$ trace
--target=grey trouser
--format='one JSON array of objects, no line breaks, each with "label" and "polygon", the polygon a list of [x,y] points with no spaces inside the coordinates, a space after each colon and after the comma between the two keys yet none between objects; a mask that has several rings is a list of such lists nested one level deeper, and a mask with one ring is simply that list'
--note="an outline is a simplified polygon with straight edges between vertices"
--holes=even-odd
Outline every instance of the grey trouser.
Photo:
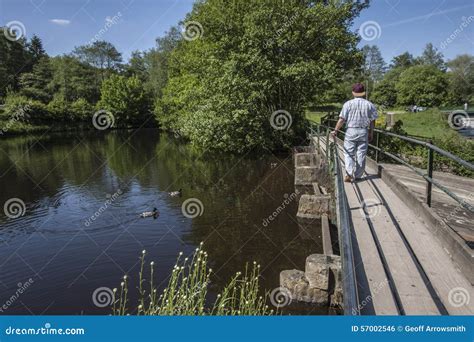
[{"label": "grey trouser", "polygon": [[346,173],[352,177],[359,178],[363,175],[365,167],[366,158],[368,147],[368,128],[347,128],[344,141],[344,147],[345,165]]}]

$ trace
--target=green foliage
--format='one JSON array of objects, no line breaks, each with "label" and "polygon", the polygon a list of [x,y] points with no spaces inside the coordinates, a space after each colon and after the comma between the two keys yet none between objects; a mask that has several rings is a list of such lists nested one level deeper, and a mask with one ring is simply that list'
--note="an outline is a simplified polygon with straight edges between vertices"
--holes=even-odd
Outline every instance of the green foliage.
[{"label": "green foliage", "polygon": [[53,75],[53,71],[51,65],[49,57],[46,56],[41,58],[35,63],[31,72],[24,73],[20,75],[19,81],[21,88],[21,94],[29,98],[40,101],[44,103],[48,103],[52,98],[52,94],[51,83]]},{"label": "green foliage", "polygon": [[80,61],[100,71],[98,75],[101,82],[120,68],[122,60],[121,53],[118,52],[114,45],[109,42],[103,41],[96,41],[91,44],[76,47],[72,53],[72,55]]},{"label": "green foliage", "polygon": [[402,68],[405,69],[414,65],[415,64],[415,60],[413,56],[413,55],[408,52],[406,52],[394,57],[391,62],[390,67],[392,69],[398,68]]},{"label": "green foliage", "polygon": [[128,124],[133,124],[142,123],[150,117],[148,114],[150,105],[148,95],[145,91],[143,85],[137,76],[129,77],[113,75],[102,83],[100,101],[96,104],[98,109],[110,111],[114,117],[116,126],[124,126]]},{"label": "green foliage", "polygon": [[[150,263],[150,276],[148,282],[144,279],[145,250],[142,254],[138,289],[139,295],[137,315],[245,315],[269,315],[273,313],[265,303],[265,298],[259,295],[259,265],[254,264],[251,270],[246,269],[245,274],[237,273],[217,296],[212,307],[207,306],[208,296],[208,291],[211,280],[212,270],[207,267],[207,253],[201,249],[202,244],[197,248],[191,260],[185,259],[180,261],[182,252],[173,269],[167,286],[159,296],[154,280],[154,263]],[[114,301],[112,310],[114,315],[125,315],[129,312],[128,285],[129,279],[124,275],[124,280],[121,284],[119,290],[114,289],[114,293],[120,292]]]},{"label": "green foliage", "polygon": [[423,52],[421,57],[418,60],[419,63],[423,65],[430,65],[435,67],[439,69],[440,70],[445,71],[446,69],[446,64],[444,60],[443,54],[436,49],[433,45],[432,43],[428,43],[425,48]]},{"label": "green foliage", "polygon": [[[209,0],[196,3],[186,21],[198,21],[203,28],[203,35],[194,41],[181,40],[170,59],[169,81],[164,90],[163,98],[157,102],[155,111],[160,124],[166,129],[180,132],[198,146],[208,150],[243,152],[256,148],[275,149],[288,147],[302,137],[306,123],[304,116],[304,106],[315,94],[324,92],[336,79],[340,79],[348,68],[361,63],[361,56],[356,47],[359,38],[351,31],[352,21],[365,6],[359,2],[327,5],[321,2],[305,1],[294,2],[274,1],[235,1]],[[277,131],[270,125],[270,116],[277,110],[285,110],[291,114],[293,124],[287,130]]]},{"label": "green foliage", "polygon": [[70,110],[76,119],[86,121],[84,120],[89,120],[92,116],[94,112],[94,106],[91,104],[86,100],[82,98],[80,98],[70,104]]},{"label": "green foliage", "polygon": [[[456,155],[457,156],[471,163],[474,163],[474,154],[471,152],[474,151],[474,140],[463,138],[456,132],[450,131],[448,135],[444,137],[434,139],[433,143],[437,146]],[[464,176],[474,177],[474,171],[464,168],[458,163],[448,158],[436,155],[434,159],[435,169],[445,171]]]},{"label": "green foliage", "polygon": [[367,45],[363,47],[362,51],[364,55],[364,75],[373,82],[379,81],[382,79],[386,69],[386,64],[383,58],[379,48],[375,45],[371,46]]},{"label": "green foliage", "polygon": [[50,114],[48,110],[46,105],[39,101],[27,98],[27,97],[16,94],[8,94],[5,100],[4,116],[11,118],[16,117],[19,121],[32,124],[42,123],[46,120],[50,118]]},{"label": "green foliage", "polygon": [[433,65],[418,65],[409,68],[400,75],[400,78],[396,85],[397,95],[397,102],[401,105],[414,105],[431,107],[440,105],[447,93],[447,80],[445,74]]},{"label": "green foliage", "polygon": [[[0,100],[6,96],[8,91],[17,91],[19,88],[19,76],[27,64],[30,57],[27,48],[27,41],[22,37],[15,41],[8,40],[3,32],[5,28],[0,26],[0,52]],[[25,71],[29,71],[27,68]]]},{"label": "green foliage", "polygon": [[450,71],[448,74],[449,78],[449,98],[445,101],[447,104],[460,105],[465,103],[474,102],[474,56],[465,54],[456,57],[456,58],[448,62],[448,64]]},{"label": "green foliage", "polygon": [[69,102],[72,102],[80,98],[85,98],[88,102],[95,103],[98,101],[100,94],[100,82],[97,70],[90,66],[81,62],[74,58],[69,56],[62,56],[50,59],[53,71],[53,77],[50,86],[54,93],[64,98]]},{"label": "green foliage", "polygon": [[401,74],[405,69],[401,67],[397,67],[392,69],[386,73],[382,81],[378,83],[372,95],[371,100],[378,104],[383,105],[387,107],[392,107],[396,104],[397,100],[397,96],[396,85],[399,79]]},{"label": "green foliage", "polygon": [[156,39],[156,48],[150,50],[145,53],[143,58],[144,58],[147,69],[147,73],[148,79],[145,85],[147,91],[153,94],[155,99],[160,99],[163,94],[163,89],[166,85],[168,81],[169,66],[169,62],[172,52],[177,46],[182,39],[181,33],[176,27],[172,27],[164,36]]},{"label": "green foliage", "polygon": [[52,101],[48,102],[47,108],[50,114],[52,119],[57,122],[66,121],[71,121],[74,119],[73,114],[70,109],[69,103],[61,96],[55,96]]},{"label": "green foliage", "polygon": [[[402,135],[410,135],[424,136],[432,141],[433,144],[469,162],[474,162],[474,157],[471,152],[474,148],[474,141],[465,138],[449,127],[446,117],[443,117],[441,112],[437,110],[430,110],[426,112],[417,113],[397,114],[397,118],[400,118],[390,130],[391,132]],[[428,151],[425,147],[400,139],[383,135],[379,136],[379,145],[383,150],[388,151],[397,155],[414,166],[425,169],[427,168],[427,163]],[[470,177],[474,176],[474,172],[465,168],[458,163],[450,159],[434,153],[434,169],[438,171],[442,171]],[[393,163],[395,160],[381,154],[379,161]],[[377,128],[386,129],[385,123],[379,123],[377,119]],[[371,149],[368,153],[374,158],[375,152]]]}]

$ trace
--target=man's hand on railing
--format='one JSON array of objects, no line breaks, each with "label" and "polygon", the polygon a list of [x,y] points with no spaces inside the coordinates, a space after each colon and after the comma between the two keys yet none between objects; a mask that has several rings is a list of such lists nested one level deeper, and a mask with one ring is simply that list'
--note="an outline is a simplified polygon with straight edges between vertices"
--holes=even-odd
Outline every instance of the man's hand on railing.
[{"label": "man's hand on railing", "polygon": [[332,138],[333,138],[337,137],[338,130],[333,130],[330,134]]}]

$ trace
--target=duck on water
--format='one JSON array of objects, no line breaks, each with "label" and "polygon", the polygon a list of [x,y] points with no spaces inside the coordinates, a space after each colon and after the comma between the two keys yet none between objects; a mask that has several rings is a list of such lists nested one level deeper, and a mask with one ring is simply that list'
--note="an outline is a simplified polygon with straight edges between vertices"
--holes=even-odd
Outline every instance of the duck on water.
[{"label": "duck on water", "polygon": [[142,218],[145,218],[152,217],[156,219],[160,214],[156,207],[152,210],[154,211],[147,211],[140,214],[141,219]]}]

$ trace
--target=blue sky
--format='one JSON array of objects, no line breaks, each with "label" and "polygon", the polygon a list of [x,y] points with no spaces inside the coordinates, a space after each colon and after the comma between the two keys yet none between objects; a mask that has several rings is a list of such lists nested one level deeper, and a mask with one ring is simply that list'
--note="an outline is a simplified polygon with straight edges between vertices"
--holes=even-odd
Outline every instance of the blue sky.
[{"label": "blue sky", "polygon": [[[99,33],[101,39],[112,42],[127,60],[133,50],[145,50],[154,46],[156,38],[182,19],[192,8],[193,0],[13,0],[0,0],[0,26],[12,21],[19,21],[24,25],[27,38],[35,33],[42,38],[45,48],[50,55],[68,53],[76,46],[86,44]],[[466,53],[474,54],[474,1],[470,0],[372,0],[371,6],[355,21],[354,30],[363,27],[367,28],[367,40],[362,40],[360,45],[375,44],[379,46],[386,61],[390,61],[392,57],[406,51],[419,55],[426,44],[431,42],[440,49],[448,60],[459,54]],[[454,33],[454,39],[446,45],[446,39]],[[455,29],[461,29],[456,35]],[[462,27],[463,20],[467,26]]]}]

